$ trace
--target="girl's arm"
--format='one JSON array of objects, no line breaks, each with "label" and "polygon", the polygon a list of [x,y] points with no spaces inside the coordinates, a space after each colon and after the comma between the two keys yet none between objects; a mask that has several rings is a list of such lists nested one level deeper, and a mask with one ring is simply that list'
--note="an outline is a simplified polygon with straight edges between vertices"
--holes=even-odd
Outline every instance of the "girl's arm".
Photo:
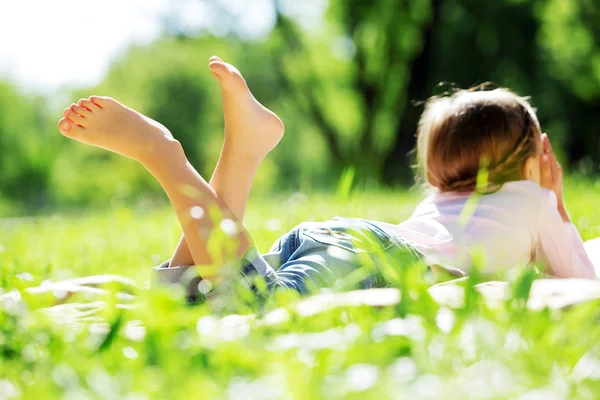
[{"label": "girl's arm", "polygon": [[585,249],[583,241],[576,228],[571,222],[563,198],[563,174],[562,169],[553,152],[551,144],[546,134],[542,136],[544,149],[541,159],[541,185],[548,190],[544,192],[541,203],[538,224],[537,258],[544,262],[550,269],[551,274],[558,277],[569,278],[573,277],[597,279],[594,267]]},{"label": "girl's arm", "polygon": [[538,222],[538,233],[537,258],[548,266],[550,275],[562,278],[580,278],[597,279],[594,267],[585,249],[584,244],[576,228],[571,222],[565,221],[558,211],[559,204],[555,195],[552,191],[544,191]]}]

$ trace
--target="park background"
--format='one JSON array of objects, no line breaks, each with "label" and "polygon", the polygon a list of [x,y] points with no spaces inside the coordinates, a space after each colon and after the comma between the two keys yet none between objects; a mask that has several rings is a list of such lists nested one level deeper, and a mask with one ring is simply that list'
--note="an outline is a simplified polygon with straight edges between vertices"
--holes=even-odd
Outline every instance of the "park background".
[{"label": "park background", "polygon": [[242,1],[165,0],[91,3],[65,0],[49,2],[29,0],[20,2],[3,2],[0,8],[0,29],[4,38],[0,48],[0,216],[17,216],[94,207],[98,210],[125,207],[143,209],[167,202],[158,185],[135,162],[69,141],[58,133],[56,126],[64,107],[92,94],[111,96],[163,123],[181,141],[191,162],[208,179],[216,162],[222,140],[223,125],[218,86],[207,69],[208,58],[215,54],[239,67],[257,98],[280,115],[286,125],[286,137],[260,168],[252,198],[278,193],[336,192],[341,177],[351,178],[353,190],[406,190],[413,186],[410,151],[414,146],[417,121],[427,97],[489,81],[531,97],[543,127],[548,132],[567,171],[582,177],[599,173],[600,139],[597,133],[600,111],[600,9],[594,0],[376,0]]},{"label": "park background", "polygon": [[[570,281],[569,293],[551,292],[560,305],[552,309],[531,307],[536,275],[532,268],[513,268],[500,277],[507,286],[507,299],[488,305],[475,285],[486,279],[479,272],[486,260],[478,260],[465,283],[463,302],[439,305],[429,292],[434,281],[419,268],[394,258],[374,257],[392,288],[342,295],[338,305],[327,301],[327,293],[298,302],[293,291],[277,291],[264,305],[247,290],[226,290],[224,300],[188,307],[181,286],[147,288],[150,268],[170,256],[182,232],[162,190],[136,162],[67,140],[55,129],[65,107],[92,94],[112,96],[164,123],[183,144],[190,160],[207,179],[215,165],[224,135],[218,87],[206,65],[214,53],[240,67],[257,99],[282,116],[288,132],[260,169],[244,222],[262,252],[298,222],[326,220],[338,215],[399,223],[409,216],[423,195],[412,179],[410,151],[423,101],[433,95],[492,81],[531,98],[567,172],[565,198],[571,217],[585,241],[600,236],[600,140],[597,134],[600,106],[600,8],[596,0],[110,0],[97,1],[53,0],[0,1],[0,400],[31,399],[323,399],[475,399],[548,400],[597,399],[600,392],[600,310],[596,282]],[[90,287],[63,280],[110,273],[108,284]],[[354,273],[336,283],[334,292],[357,277]],[[589,300],[575,307],[562,309],[565,300]]]}]

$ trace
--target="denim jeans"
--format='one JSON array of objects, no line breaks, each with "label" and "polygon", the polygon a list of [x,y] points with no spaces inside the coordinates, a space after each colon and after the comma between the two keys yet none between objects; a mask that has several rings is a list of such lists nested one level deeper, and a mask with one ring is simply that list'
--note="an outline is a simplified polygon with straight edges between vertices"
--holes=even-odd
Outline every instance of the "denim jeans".
[{"label": "denim jeans", "polygon": [[[269,292],[279,288],[293,289],[303,295],[322,288],[332,288],[342,290],[379,287],[385,286],[389,283],[381,269],[382,265],[404,268],[421,260],[420,254],[405,240],[387,231],[376,222],[359,219],[337,217],[332,220],[324,222],[306,222],[299,225],[278,239],[268,253],[261,255],[254,247],[248,252],[242,263],[242,275],[251,282],[258,277],[263,278]],[[186,267],[169,268],[167,262],[155,268],[161,281],[176,282],[184,273]],[[188,286],[188,290],[194,291],[201,277],[195,277]]]}]

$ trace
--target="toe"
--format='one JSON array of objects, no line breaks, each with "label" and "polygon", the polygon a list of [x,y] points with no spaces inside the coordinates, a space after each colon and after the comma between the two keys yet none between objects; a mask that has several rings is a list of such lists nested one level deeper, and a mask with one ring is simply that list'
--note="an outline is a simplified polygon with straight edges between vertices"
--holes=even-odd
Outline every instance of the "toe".
[{"label": "toe", "polygon": [[214,76],[218,79],[223,89],[228,90],[242,90],[247,89],[246,83],[243,77],[239,71],[232,65],[225,63],[221,61],[212,61],[209,65],[210,70]]},{"label": "toe", "polygon": [[224,63],[230,72],[234,74],[240,76],[238,77],[242,77],[242,75],[240,71],[234,66],[233,65],[228,63]]},{"label": "toe", "polygon": [[77,114],[85,118],[89,116],[91,116],[91,112],[88,109],[75,104],[72,104],[70,108],[73,111]]},{"label": "toe", "polygon": [[65,135],[71,131],[72,125],[68,119],[64,117],[59,121],[58,126],[59,131]]},{"label": "toe", "polygon": [[101,108],[104,108],[110,105],[111,102],[114,102],[114,100],[108,97],[102,96],[90,96],[89,101],[90,101]]},{"label": "toe", "polygon": [[64,110],[63,115],[63,116],[76,124],[81,125],[85,124],[85,118],[82,117],[69,108],[68,108]]},{"label": "toe", "polygon": [[77,104],[81,107],[85,108],[90,111],[92,112],[98,110],[99,108],[98,106],[91,101],[87,99],[80,99]]},{"label": "toe", "polygon": [[83,129],[72,122],[68,119],[67,118],[63,118],[59,121],[58,126],[58,128],[61,133],[62,134],[67,137],[72,138],[76,137],[79,132]]},{"label": "toe", "polygon": [[224,62],[220,60],[212,60],[211,58],[211,62],[209,64],[209,69],[213,72],[219,75],[229,73],[229,70]]}]

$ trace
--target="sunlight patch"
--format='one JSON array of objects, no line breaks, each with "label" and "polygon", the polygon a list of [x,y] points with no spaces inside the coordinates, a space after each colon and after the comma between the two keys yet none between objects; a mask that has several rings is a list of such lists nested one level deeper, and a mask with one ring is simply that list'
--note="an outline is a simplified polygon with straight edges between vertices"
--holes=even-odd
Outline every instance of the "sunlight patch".
[{"label": "sunlight patch", "polygon": [[348,368],[346,375],[346,383],[350,391],[359,392],[369,389],[375,385],[379,377],[379,371],[377,366],[369,364],[355,364]]},{"label": "sunlight patch", "polygon": [[205,214],[204,209],[198,206],[195,206],[191,208],[190,213],[192,218],[198,220],[202,218],[203,218],[204,214]]},{"label": "sunlight patch", "polygon": [[223,232],[227,235],[231,237],[232,237],[238,234],[238,229],[237,225],[233,220],[229,219],[223,219],[220,224],[220,227]]}]

